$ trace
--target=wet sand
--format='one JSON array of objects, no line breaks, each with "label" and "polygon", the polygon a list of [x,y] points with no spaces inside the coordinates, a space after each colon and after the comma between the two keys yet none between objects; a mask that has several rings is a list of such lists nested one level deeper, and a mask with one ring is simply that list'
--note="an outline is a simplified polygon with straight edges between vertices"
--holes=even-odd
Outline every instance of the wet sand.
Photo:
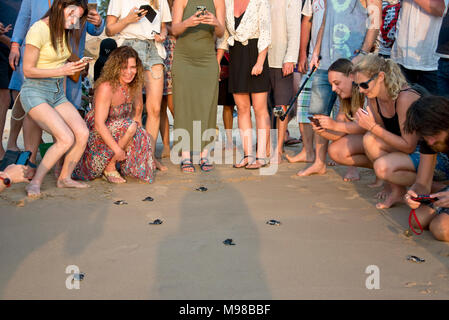
[{"label": "wet sand", "polygon": [[[449,244],[436,241],[427,230],[422,236],[405,237],[409,211],[403,203],[387,210],[376,210],[374,195],[379,191],[366,187],[375,178],[370,170],[361,170],[362,180],[354,183],[343,182],[344,167],[330,167],[326,175],[300,178],[292,176],[306,164],[281,164],[276,175],[261,176],[257,170],[233,169],[231,165],[219,165],[210,173],[184,174],[180,172],[179,167],[164,159],[168,172],[158,172],[154,183],[149,185],[130,179],[125,185],[112,185],[100,179],[91,182],[89,190],[57,189],[52,173],[47,176],[42,188],[44,195],[41,199],[32,201],[25,198],[24,184],[14,185],[0,195],[0,298],[7,299],[449,299]],[[67,290],[66,285],[66,268],[74,264],[86,275],[78,290]],[[364,272],[369,265],[378,265],[380,272],[380,290],[368,290],[365,285],[368,275]],[[406,261],[406,255],[415,255],[427,260],[421,264]],[[272,219],[282,221],[280,226],[267,226],[266,221]],[[227,247],[221,242],[231,237],[237,245]],[[294,154],[299,151],[300,145],[287,148],[287,153]],[[164,220],[162,225],[148,225],[154,219]],[[126,200],[127,205],[114,205],[115,200]],[[200,185],[209,189],[205,192],[195,191]],[[148,196],[154,197],[154,202],[141,201]],[[297,124],[290,124],[297,129],[291,135],[298,137]]]}]

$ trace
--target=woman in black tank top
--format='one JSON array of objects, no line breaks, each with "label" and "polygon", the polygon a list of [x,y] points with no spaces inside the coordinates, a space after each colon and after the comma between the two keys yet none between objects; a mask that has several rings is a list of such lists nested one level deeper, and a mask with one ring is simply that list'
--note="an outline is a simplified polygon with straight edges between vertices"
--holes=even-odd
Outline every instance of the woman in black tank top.
[{"label": "woman in black tank top", "polygon": [[373,167],[377,177],[389,183],[382,194],[387,195],[385,201],[378,203],[376,207],[380,209],[391,207],[395,203],[401,201],[406,191],[406,187],[414,183],[416,176],[415,168],[409,155],[416,149],[418,138],[415,134],[405,134],[403,128],[407,111],[411,104],[418,99],[422,93],[420,89],[408,85],[398,65],[390,59],[385,59],[374,54],[370,54],[363,57],[354,68],[354,85],[358,87],[360,92],[366,95],[369,100],[369,106],[367,114],[359,110],[356,114],[356,118],[359,125],[368,131],[364,136],[363,141],[366,154],[373,162]]}]

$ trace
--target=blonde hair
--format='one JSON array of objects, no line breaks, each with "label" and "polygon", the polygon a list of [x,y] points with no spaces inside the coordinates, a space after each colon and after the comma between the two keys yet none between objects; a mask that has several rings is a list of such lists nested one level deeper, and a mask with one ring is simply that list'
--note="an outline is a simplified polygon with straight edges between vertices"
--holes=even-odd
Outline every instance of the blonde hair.
[{"label": "blonde hair", "polygon": [[407,82],[400,68],[393,60],[389,59],[385,59],[381,57],[376,54],[368,54],[361,59],[355,66],[353,70],[354,73],[359,72],[370,78],[379,73],[384,71],[385,75],[384,83],[388,93],[392,100],[396,100],[400,92],[407,84]]},{"label": "blonde hair", "polygon": [[[341,97],[338,97],[340,102],[340,108],[346,115],[351,120],[355,114],[360,107],[363,107],[364,101],[365,99],[364,94],[360,93],[358,89],[353,86],[352,89],[352,93],[351,97],[342,99]],[[328,72],[332,71],[341,73],[348,77],[353,73],[353,65],[350,60],[341,58],[337,60],[329,67]]]}]

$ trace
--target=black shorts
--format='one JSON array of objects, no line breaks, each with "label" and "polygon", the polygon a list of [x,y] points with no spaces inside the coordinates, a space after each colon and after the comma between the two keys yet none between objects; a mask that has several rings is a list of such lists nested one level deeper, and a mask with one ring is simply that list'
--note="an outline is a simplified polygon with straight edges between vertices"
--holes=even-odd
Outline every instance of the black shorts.
[{"label": "black shorts", "polygon": [[0,44],[0,89],[8,89],[10,80],[12,75],[12,70],[9,65],[9,48],[3,44]]}]

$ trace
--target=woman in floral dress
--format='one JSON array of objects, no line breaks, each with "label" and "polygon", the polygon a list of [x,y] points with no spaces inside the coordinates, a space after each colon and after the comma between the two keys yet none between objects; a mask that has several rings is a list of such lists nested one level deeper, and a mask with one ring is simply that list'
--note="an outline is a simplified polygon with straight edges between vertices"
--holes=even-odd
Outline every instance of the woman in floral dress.
[{"label": "woman in floral dress", "polygon": [[116,164],[120,164],[121,175],[135,177],[149,183],[153,181],[156,168],[149,134],[141,126],[141,118],[143,107],[142,93],[143,77],[143,67],[136,51],[130,47],[124,46],[115,50],[110,56],[104,67],[102,74],[95,84],[94,108],[86,115],[86,121],[90,132],[87,146],[83,156],[74,171],[74,178],[82,180],[91,180],[101,176],[111,183],[123,183],[127,181],[116,171]]}]

